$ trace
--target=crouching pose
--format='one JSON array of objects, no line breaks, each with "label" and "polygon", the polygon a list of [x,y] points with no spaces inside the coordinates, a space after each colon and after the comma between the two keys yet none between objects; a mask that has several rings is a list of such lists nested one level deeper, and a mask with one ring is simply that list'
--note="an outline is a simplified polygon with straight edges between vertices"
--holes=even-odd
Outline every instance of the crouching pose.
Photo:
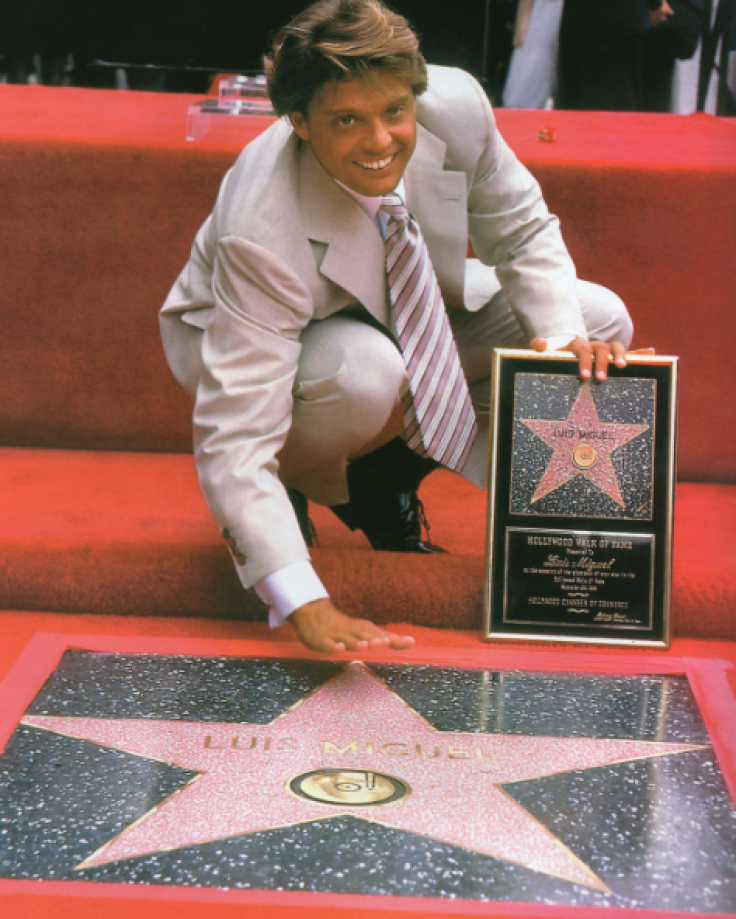
[{"label": "crouching pose", "polygon": [[[407,648],[414,640],[349,616],[332,603],[309,562],[306,500],[328,505],[350,527],[364,531],[374,549],[426,553],[441,551],[421,538],[416,490],[424,477],[441,464],[483,487],[486,474],[490,359],[493,346],[568,349],[578,355],[582,377],[605,377],[609,360],[623,367],[633,328],[624,305],[610,291],[576,279],[574,267],[537,184],[499,136],[491,108],[480,86],[464,71],[426,65],[407,21],[375,0],[319,0],[276,35],[266,65],[269,93],[280,119],[247,146],[223,182],[215,207],[196,237],[189,260],[160,313],[162,335],[171,370],[194,399],[195,461],[205,498],[229,546],[241,581],[268,602],[272,625],[290,618],[307,647],[328,652],[374,647]],[[469,240],[476,258],[467,259]]]}]

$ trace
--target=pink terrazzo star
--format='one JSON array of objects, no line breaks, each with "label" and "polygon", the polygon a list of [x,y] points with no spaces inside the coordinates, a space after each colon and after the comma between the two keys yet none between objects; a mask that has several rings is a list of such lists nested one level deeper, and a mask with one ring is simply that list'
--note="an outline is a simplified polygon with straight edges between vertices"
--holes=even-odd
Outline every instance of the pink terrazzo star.
[{"label": "pink terrazzo star", "polygon": [[[444,732],[435,730],[364,665],[356,661],[268,725],[26,716],[24,724],[163,762],[199,771],[200,775],[86,859],[77,869],[345,814],[465,848],[599,890],[607,888],[579,859],[503,790],[503,784],[582,769],[699,749],[697,745],[614,740]],[[405,790],[396,801],[358,806],[361,794],[380,783]],[[331,795],[337,787],[343,800],[329,803],[299,796],[299,787],[311,787],[319,795],[323,785]],[[316,786],[303,781],[308,773],[318,773]]]},{"label": "pink terrazzo star", "polygon": [[560,420],[520,419],[522,423],[551,447],[554,451],[534,494],[531,504],[536,502],[577,475],[582,475],[608,495],[621,507],[625,507],[611,456],[617,449],[649,429],[650,425],[636,424],[604,423],[600,422],[588,383],[584,383],[571,411],[566,419]]}]

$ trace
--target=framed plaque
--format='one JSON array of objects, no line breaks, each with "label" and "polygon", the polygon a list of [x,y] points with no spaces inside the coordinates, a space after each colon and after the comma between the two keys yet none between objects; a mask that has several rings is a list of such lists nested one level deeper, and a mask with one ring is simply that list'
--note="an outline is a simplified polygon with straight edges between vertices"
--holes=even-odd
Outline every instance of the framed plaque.
[{"label": "framed plaque", "polygon": [[606,382],[581,381],[577,359],[565,352],[542,353],[495,349],[493,365],[487,568],[485,604],[486,638],[495,640],[584,642],[668,647],[669,636],[676,441],[677,357],[629,356],[626,369],[610,366]]}]

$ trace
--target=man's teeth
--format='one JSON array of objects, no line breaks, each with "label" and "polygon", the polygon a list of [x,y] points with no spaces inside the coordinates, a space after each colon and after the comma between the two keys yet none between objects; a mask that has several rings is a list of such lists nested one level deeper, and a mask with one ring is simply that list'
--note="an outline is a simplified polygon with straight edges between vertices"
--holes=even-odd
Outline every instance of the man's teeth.
[{"label": "man's teeth", "polygon": [[359,165],[363,168],[371,170],[377,170],[382,169],[389,165],[393,159],[393,155],[391,156],[376,162],[359,162]]}]

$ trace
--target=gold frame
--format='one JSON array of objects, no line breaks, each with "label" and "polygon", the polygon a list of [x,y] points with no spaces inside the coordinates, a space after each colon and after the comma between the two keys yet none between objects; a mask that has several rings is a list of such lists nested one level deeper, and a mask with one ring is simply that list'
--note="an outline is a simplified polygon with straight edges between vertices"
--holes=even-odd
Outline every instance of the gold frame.
[{"label": "gold frame", "polygon": [[[666,418],[655,408],[655,425],[665,427],[665,456],[653,459],[653,478],[654,500],[661,511],[663,501],[665,526],[660,533],[652,521],[641,520],[653,532],[645,534],[665,544],[660,564],[652,566],[652,578],[656,578],[661,599],[653,619],[660,624],[651,638],[622,637],[611,628],[608,635],[570,634],[571,626],[559,627],[556,633],[551,626],[539,631],[532,629],[509,629],[506,625],[506,611],[493,604],[499,569],[504,579],[503,597],[506,593],[505,581],[508,570],[505,545],[499,547],[497,539],[499,452],[503,447],[500,429],[503,384],[512,362],[515,368],[520,361],[548,362],[551,369],[557,362],[576,363],[576,357],[568,352],[537,352],[513,349],[494,349],[492,365],[487,530],[486,573],[484,595],[484,638],[490,641],[543,642],[630,646],[653,648],[668,648],[671,640],[670,610],[671,606],[672,556],[676,462],[678,359],[672,356],[629,355],[625,371],[612,370],[611,378],[632,377],[631,369],[648,366],[669,369],[666,379]],[[572,518],[574,525],[565,527],[558,515],[554,529],[580,534],[605,530],[608,518],[584,517]],[[629,530],[637,531],[637,521],[622,517]],[[507,530],[525,528],[519,523],[516,527],[509,524],[503,527],[504,544]],[[507,442],[507,450],[513,443],[513,435]],[[593,523],[597,520],[602,524],[597,529]],[[503,557],[499,566],[499,551]],[[493,574],[495,569],[497,573],[495,584]]]}]

